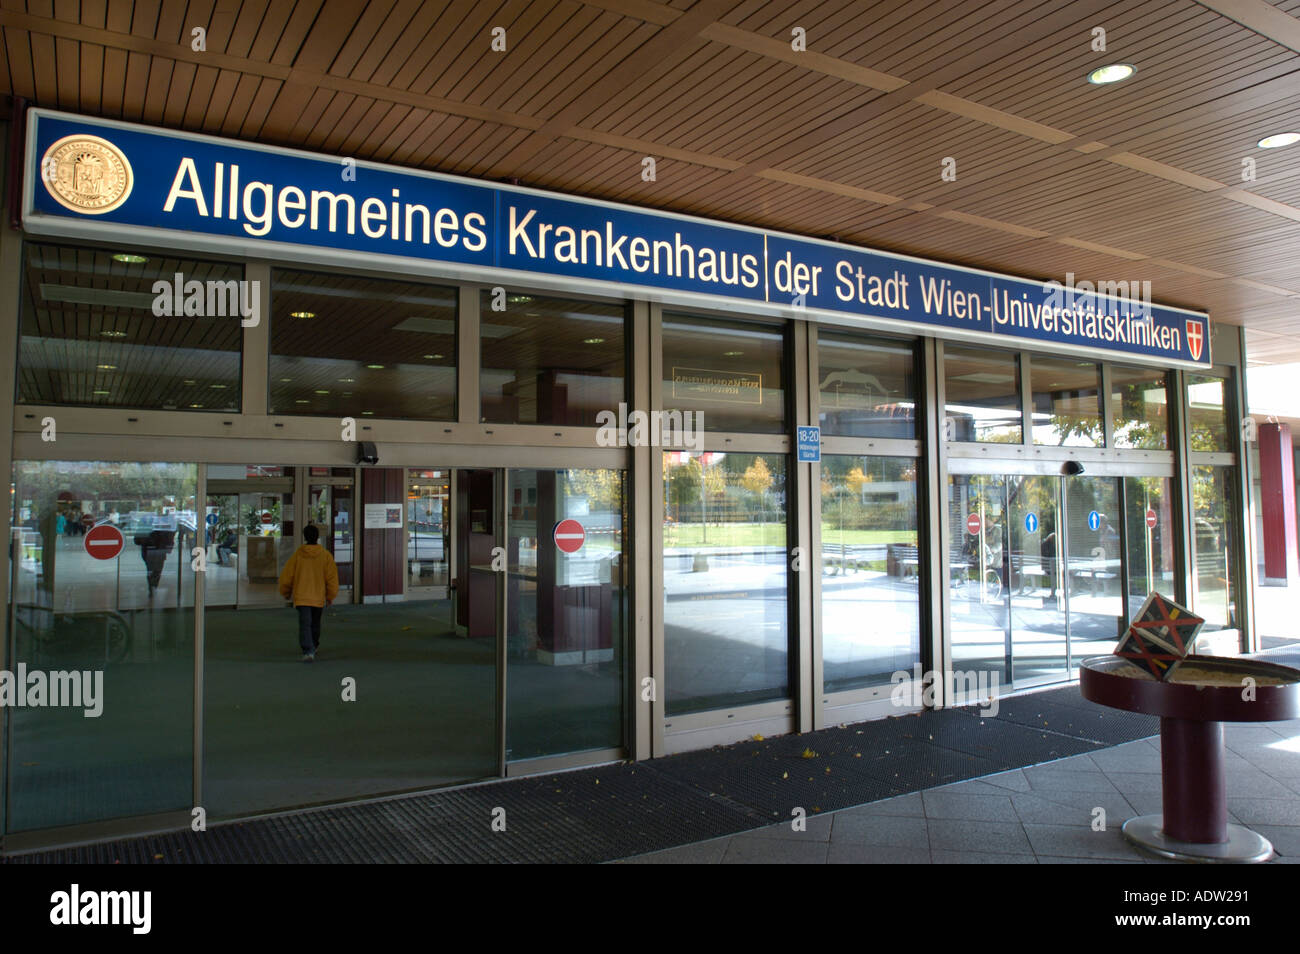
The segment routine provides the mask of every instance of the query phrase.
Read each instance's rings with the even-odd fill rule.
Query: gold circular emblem
[[[47,149],[41,164],[41,178],[52,197],[67,209],[85,214],[103,214],[118,207],[128,198],[133,186],[132,169],[124,154],[105,139],[89,135],[73,135],[57,140]]]

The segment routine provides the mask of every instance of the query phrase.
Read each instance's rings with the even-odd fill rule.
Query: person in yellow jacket
[[[286,564],[279,578],[279,592],[287,599],[292,599],[299,616],[299,636],[303,662],[313,662],[319,647],[323,609],[331,604],[338,594],[339,586],[336,563],[328,550],[318,544],[319,529],[309,524],[303,531],[304,544],[295,551]]]

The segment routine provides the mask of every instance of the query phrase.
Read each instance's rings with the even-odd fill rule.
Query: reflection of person
[[[1108,518],[1104,515],[1100,515],[1099,535],[1101,544],[1104,549],[1106,559],[1110,559],[1118,555],[1119,545],[1119,535],[1110,524]]]
[[[299,638],[303,662],[313,662],[320,644],[323,609],[337,597],[339,586],[336,564],[331,554],[317,542],[319,538],[319,528],[309,524],[303,530],[304,544],[297,549],[286,564],[279,579],[279,591],[287,599],[292,599],[299,616]]]
[[[224,538],[219,541],[217,545],[218,555],[218,564],[224,566],[232,553],[237,551],[237,537],[233,530],[228,529]]]
[[[1053,530],[1042,538],[1040,545],[1040,553],[1042,564],[1050,589],[1049,598],[1054,598],[1057,584],[1056,575],[1056,534]]]
[[[146,534],[135,534],[134,543],[141,548],[142,561],[146,564],[149,596],[152,597],[161,580],[162,571],[168,555],[174,546],[174,533],[167,531],[154,530]]]

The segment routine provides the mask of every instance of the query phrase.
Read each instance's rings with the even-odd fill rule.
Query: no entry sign
[[[558,549],[565,553],[573,553],[581,548],[585,540],[585,529],[578,521],[571,519],[565,519],[556,524],[553,533],[554,540]]]
[[[1146,510],[1145,518],[1147,527],[1153,529],[1157,526],[1158,520],[1157,513],[1152,509]]]
[[[982,522],[978,513],[971,513],[968,517],[966,523],[967,530],[972,535],[978,535],[982,527]]]
[[[91,557],[101,560],[110,560],[118,556],[124,547],[124,536],[118,528],[110,524],[102,524],[89,530],[84,537],[84,548]]]

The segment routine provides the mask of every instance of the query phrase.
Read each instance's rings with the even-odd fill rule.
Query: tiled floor
[[[790,823],[626,859],[634,863],[1026,863],[1173,863],[1133,848],[1119,830],[1128,817],[1161,811],[1159,738],[1152,738],[1051,762],[807,818],[804,831],[795,831]],[[1250,826],[1273,842],[1277,863],[1300,863],[1300,722],[1225,727],[1228,807],[1231,821]],[[1104,830],[1094,830],[1094,819],[1104,822]]]

